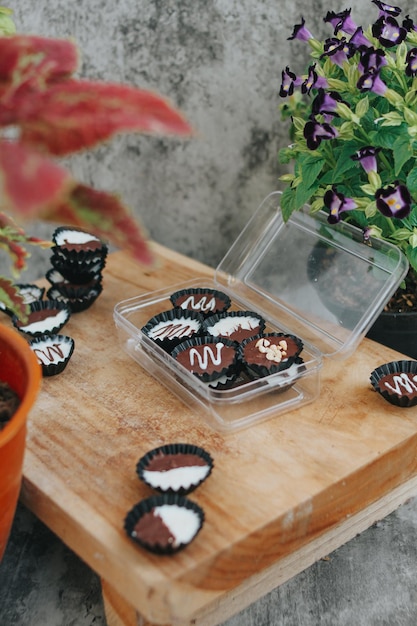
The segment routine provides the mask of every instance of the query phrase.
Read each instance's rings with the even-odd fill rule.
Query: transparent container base
[[[221,432],[235,431],[313,401],[318,397],[320,389],[320,380],[319,371],[322,364],[321,355],[315,347],[305,342],[301,356],[303,363],[291,367],[291,369],[241,384],[235,388],[218,390],[203,382],[187,370],[140,330],[155,315],[172,308],[169,295],[181,289],[196,288],[218,289],[218,285],[213,281],[202,278],[175,285],[167,289],[142,295],[118,303],[115,308],[114,317],[121,345],[134,360],[184,402],[190,408],[195,411],[197,420],[201,415],[211,427]],[[252,304],[238,299],[223,286],[221,290],[231,298],[231,306],[229,310],[255,310]],[[291,330],[265,318],[266,324],[265,332],[283,332],[291,334]]]

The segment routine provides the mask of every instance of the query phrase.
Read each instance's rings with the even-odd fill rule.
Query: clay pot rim
[[[35,401],[37,395],[40,388],[42,377],[42,370],[36,356],[28,344],[25,338],[15,330],[0,323],[0,345],[3,340],[15,351],[18,352],[23,363],[24,368],[27,373],[27,380],[26,389],[19,406],[12,418],[0,431],[0,447],[4,445],[13,438],[25,423],[28,414]]]

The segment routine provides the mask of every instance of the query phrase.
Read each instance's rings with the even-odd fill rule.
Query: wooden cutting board
[[[75,352],[64,373],[44,380],[39,398],[30,416],[21,500],[103,578],[109,602],[109,624],[134,623],[115,614],[124,602],[152,623],[215,623],[223,620],[395,508],[417,490],[417,408],[403,409],[391,406],[372,390],[368,376],[376,366],[399,357],[394,351],[365,339],[347,361],[325,363],[322,372],[322,390],[318,401],[233,434],[223,435],[211,429],[206,422],[156,381],[121,349],[113,320],[113,307],[121,300],[199,276],[213,276],[210,268],[155,244],[158,267],[146,272],[121,251],[110,255],[104,272],[103,293],[90,309],[73,315],[62,331],[75,339]],[[171,442],[186,442],[203,446],[214,458],[215,467],[209,479],[189,496],[205,510],[206,521],[198,537],[183,551],[172,557],[152,555],[133,543],[124,533],[123,520],[130,507],[153,492],[136,478],[135,464],[147,450]]]

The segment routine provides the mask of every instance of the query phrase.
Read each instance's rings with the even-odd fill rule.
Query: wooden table
[[[212,276],[209,268],[155,244],[159,267],[152,271],[144,271],[121,251],[110,255],[104,274],[104,292],[89,310],[73,315],[63,331],[75,339],[75,352],[64,373],[45,379],[35,408],[31,412],[21,500],[101,577],[108,626],[142,624],[218,624],[384,517],[417,492],[417,409],[394,408],[370,389],[369,374],[378,365],[398,357],[394,351],[365,339],[348,361],[325,363],[322,372],[322,391],[318,401],[228,436],[217,433],[121,350],[113,320],[113,307],[118,301],[199,276]],[[193,543],[175,556],[155,556],[143,550],[126,536],[122,526],[126,512],[137,502],[153,492],[136,478],[135,463],[146,451],[161,444],[180,441],[203,445],[213,457],[216,465],[210,478],[189,496],[205,509],[206,523]]]

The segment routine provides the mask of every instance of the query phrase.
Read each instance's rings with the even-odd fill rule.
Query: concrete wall
[[[287,64],[298,70],[304,69],[308,46],[299,42],[288,42],[287,38],[302,14],[313,34],[331,36],[331,27],[322,23],[328,9],[339,11],[350,5],[355,21],[367,24],[377,18],[377,8],[369,0],[337,1],[331,5],[321,0],[120,0],[35,0],[4,1],[13,9],[19,31],[50,36],[73,36],[78,42],[82,55],[81,75],[86,78],[130,83],[155,90],[168,97],[185,113],[199,135],[191,141],[130,135],[119,138],[89,154],[71,161],[73,173],[88,184],[120,193],[154,240],[216,266],[261,200],[278,186],[277,150],[288,143],[288,130],[280,121],[278,112],[281,71]],[[403,5],[405,14],[413,4],[408,0]]]

